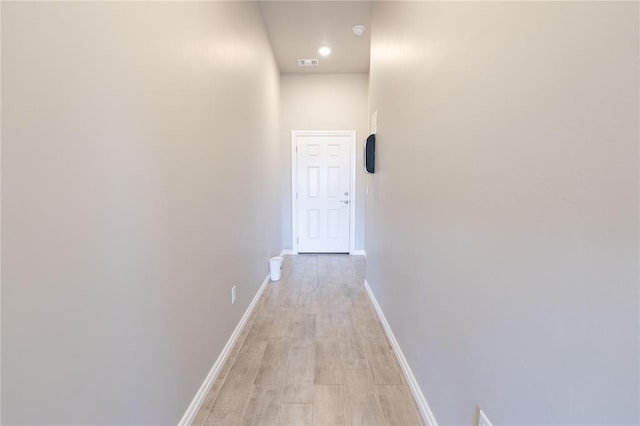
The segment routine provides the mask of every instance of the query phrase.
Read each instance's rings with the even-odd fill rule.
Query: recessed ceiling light
[[[364,33],[366,29],[367,28],[363,25],[357,25],[353,27],[353,31],[356,36],[362,36]]]
[[[327,46],[324,46],[319,48],[318,53],[323,56],[328,56],[331,52],[331,48]]]

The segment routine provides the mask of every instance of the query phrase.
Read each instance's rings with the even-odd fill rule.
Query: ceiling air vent
[[[301,67],[314,67],[319,65],[319,60],[317,59],[298,59],[298,65]]]

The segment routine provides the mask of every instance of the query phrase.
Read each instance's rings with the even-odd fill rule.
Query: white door
[[[348,253],[350,248],[352,196],[351,179],[351,144],[355,136],[349,133],[335,134],[302,134],[294,132],[294,141],[296,148],[296,172],[294,176],[294,188],[297,193],[295,203],[297,212],[294,222],[297,226],[297,251],[304,253]]]

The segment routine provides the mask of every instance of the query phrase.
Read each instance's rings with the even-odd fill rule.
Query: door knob
[[[341,202],[345,204],[348,204],[349,202],[349,200],[342,200]]]

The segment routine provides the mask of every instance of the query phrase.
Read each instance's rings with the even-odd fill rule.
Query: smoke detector
[[[317,59],[298,59],[298,65],[301,67],[314,67],[319,65],[319,60]]]
[[[357,25],[353,27],[353,33],[357,36],[362,36],[364,33],[366,29],[367,28],[363,25]]]

